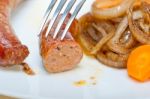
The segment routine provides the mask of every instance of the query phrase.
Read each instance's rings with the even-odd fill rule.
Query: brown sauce
[[[22,67],[23,65],[23,70],[26,74],[31,75],[35,75],[35,73],[30,67],[27,63],[21,63]]]

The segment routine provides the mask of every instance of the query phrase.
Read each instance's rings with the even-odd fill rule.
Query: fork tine
[[[60,0],[60,2],[53,15],[49,25],[48,24],[48,28],[45,35],[47,37],[53,25],[59,14],[67,0]],[[52,0],[52,1],[53,1],[54,0]]]
[[[73,6],[76,0],[70,0],[70,1],[67,6],[64,12],[63,11],[63,15],[61,17],[60,21],[57,26],[54,33],[53,38],[54,40],[56,38],[59,31],[61,27],[64,22],[64,21],[66,18],[69,12]]]
[[[48,7],[44,16],[44,17],[48,15],[49,13],[50,11],[51,13],[52,9],[54,6],[57,0],[51,0],[51,3]]]
[[[62,40],[63,40],[71,24],[77,15],[83,5],[84,4],[86,0],[82,0],[77,6],[70,18],[65,28],[65,29],[62,34],[61,39]]]
[[[44,15],[40,29],[40,32],[44,30],[42,29],[44,29],[49,16],[57,0],[51,0],[51,2],[48,7]]]

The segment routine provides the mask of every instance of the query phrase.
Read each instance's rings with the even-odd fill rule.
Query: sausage
[[[56,21],[53,27],[52,26],[52,31],[50,31],[50,33],[46,39],[45,35],[47,27],[41,34],[40,37],[40,50],[43,61],[43,64],[46,70],[50,73],[54,73],[66,71],[75,68],[82,58],[83,54],[81,48],[77,42],[76,42],[70,32],[71,31],[76,30],[74,29],[78,26],[76,24],[72,24],[71,28],[70,26],[70,31],[67,32],[67,34],[63,40],[60,40],[60,38],[61,34],[65,27],[67,20],[66,20],[62,26],[62,28],[60,29],[58,37],[55,39],[54,40],[52,36],[53,34],[55,29],[58,22],[60,18],[60,15],[57,19],[57,23]],[[69,13],[67,19],[71,16],[70,15]],[[72,31],[72,34],[76,34],[77,33],[73,33]]]
[[[22,44],[19,40],[14,33],[14,31],[11,26],[9,20],[11,13],[11,12],[21,0],[0,0],[0,66],[9,66],[19,64],[21,64],[28,55],[29,53],[28,48],[24,45],[22,45]]]

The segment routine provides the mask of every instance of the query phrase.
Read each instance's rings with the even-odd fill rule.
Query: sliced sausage
[[[12,9],[22,0],[0,0],[0,66],[5,66],[14,65],[22,63],[27,56],[28,56],[29,52],[27,47],[21,43],[14,33],[14,31],[11,26],[9,20]]]
[[[44,30],[40,36],[40,46],[41,54],[43,61],[44,66],[47,71],[51,73],[61,72],[66,71],[72,69],[77,66],[77,65],[80,61],[82,58],[83,54],[81,49],[79,45],[74,39],[69,31],[68,32],[64,39],[65,40],[60,40],[60,38],[61,34],[65,27],[67,20],[65,22],[60,30],[59,35],[57,38],[58,39],[53,39],[53,34],[60,17],[58,18],[56,23],[53,27],[51,32],[50,33],[46,39],[45,34],[47,28]],[[71,31],[75,30],[76,26],[76,24],[73,24],[70,28]],[[68,15],[68,19],[69,17],[71,15]],[[71,34],[75,34],[77,33],[73,33]]]

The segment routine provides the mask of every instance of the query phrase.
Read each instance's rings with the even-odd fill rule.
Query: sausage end
[[[43,59],[43,62],[45,67],[48,72],[53,73],[61,72],[73,69],[74,68],[75,68],[80,61],[82,57],[83,56],[82,51],[79,45],[74,41],[66,41],[68,40],[64,41],[57,42],[57,44],[52,44],[54,45],[50,47],[54,47],[49,49],[46,55]]]

